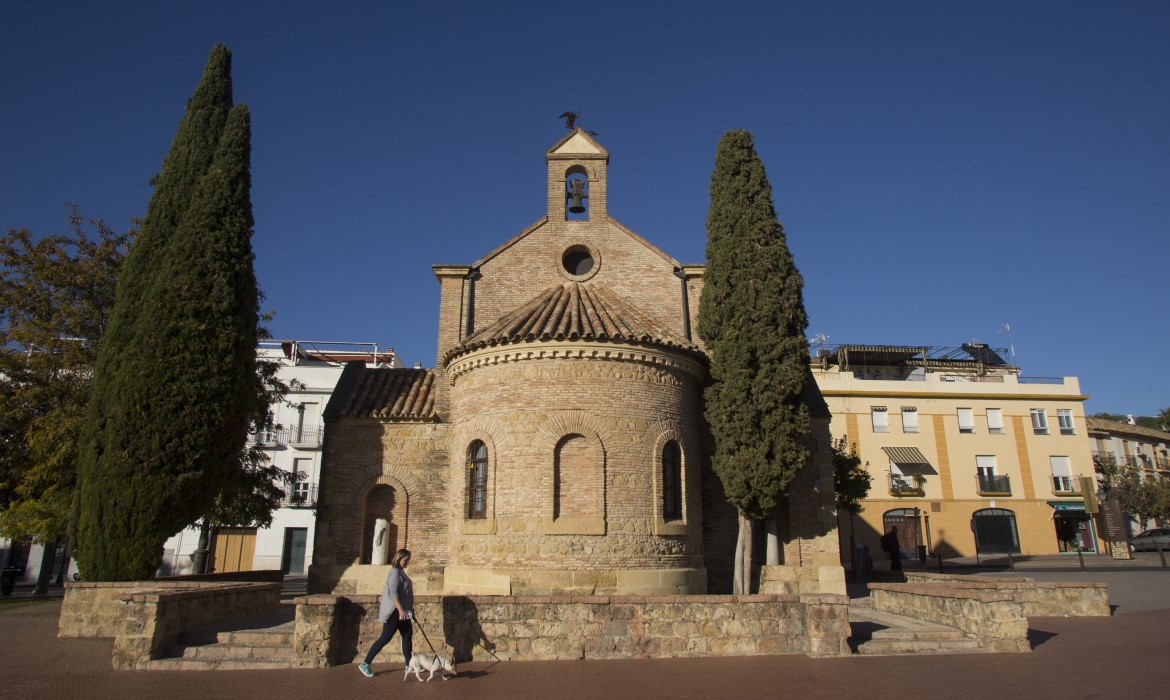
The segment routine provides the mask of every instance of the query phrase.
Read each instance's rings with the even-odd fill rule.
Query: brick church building
[[[386,572],[385,553],[406,546],[415,554],[411,570],[417,592],[463,594],[689,594],[730,592],[737,520],[710,465],[711,444],[702,419],[702,389],[709,363],[696,329],[704,266],[681,264],[610,217],[607,211],[607,151],[586,133],[576,128],[547,151],[547,214],[471,264],[433,266],[440,288],[437,367],[429,369],[375,368],[356,363],[347,367],[325,412],[326,432],[309,589],[315,592],[362,593],[380,591]],[[760,542],[760,557],[775,591],[843,593],[828,442],[828,414],[814,396],[812,457]]]

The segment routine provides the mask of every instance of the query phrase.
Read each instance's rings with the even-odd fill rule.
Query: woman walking
[[[370,666],[376,656],[392,638],[396,631],[400,633],[402,649],[405,662],[408,666],[412,655],[412,645],[413,593],[412,582],[405,570],[411,559],[411,552],[406,549],[400,549],[395,554],[381,595],[378,620],[384,624],[381,634],[371,647],[359,667],[360,672],[367,677],[375,676]]]

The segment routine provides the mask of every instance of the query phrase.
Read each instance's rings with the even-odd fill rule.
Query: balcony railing
[[[977,475],[977,487],[979,495],[990,496],[990,495],[1003,496],[1011,496],[1010,477],[1007,475]]]
[[[1079,485],[1079,480],[1075,479],[1071,476],[1064,476],[1052,475],[1053,493],[1063,495],[1075,495],[1080,493]]]
[[[297,483],[291,485],[281,502],[281,506],[295,508],[308,508],[315,507],[317,500],[317,486],[312,484],[304,483]]]
[[[889,490],[891,496],[900,497],[925,497],[925,480],[923,476],[919,475],[910,476],[895,474],[889,474]]]
[[[323,434],[323,429],[319,426],[303,426],[299,428],[290,428],[289,445],[297,447],[315,447],[321,445]]]
[[[265,429],[256,434],[256,443],[262,446],[275,446],[282,445],[298,447],[317,447],[321,445],[323,434],[323,426],[303,426],[299,428],[286,427]]]
[[[1033,377],[1019,376],[1017,380],[1019,384],[1045,384],[1062,385],[1065,383],[1063,377]]]

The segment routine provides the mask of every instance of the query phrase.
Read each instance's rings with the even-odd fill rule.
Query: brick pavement
[[[379,665],[375,679],[363,678],[352,665],[320,670],[177,672],[115,672],[109,669],[111,641],[55,638],[59,599],[0,607],[0,696],[7,698],[249,698],[331,697],[460,698],[523,700],[529,698],[601,698],[616,700],[666,697],[728,699],[790,697],[939,698],[984,698],[990,693],[1038,698],[1088,698],[1121,695],[1133,698],[1164,697],[1166,685],[1160,673],[1170,637],[1170,609],[1120,614],[1107,618],[1036,618],[1032,623],[1033,653],[815,659],[800,656],[590,661],[478,663],[460,666],[461,675],[447,682],[402,682],[400,664]]]

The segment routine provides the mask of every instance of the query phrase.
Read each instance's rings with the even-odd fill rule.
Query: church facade
[[[326,430],[310,591],[364,594],[381,590],[387,553],[406,546],[415,554],[411,572],[419,592],[487,595],[574,594],[690,594],[730,592],[737,521],[710,466],[711,443],[702,418],[702,389],[709,363],[696,329],[704,266],[680,264],[609,216],[607,210],[608,152],[586,133],[576,128],[547,151],[547,215],[470,264],[433,266],[440,288],[437,367],[430,369],[347,367],[325,412]],[[790,592],[844,592],[835,525],[827,413],[814,409],[812,456],[759,546]]]

